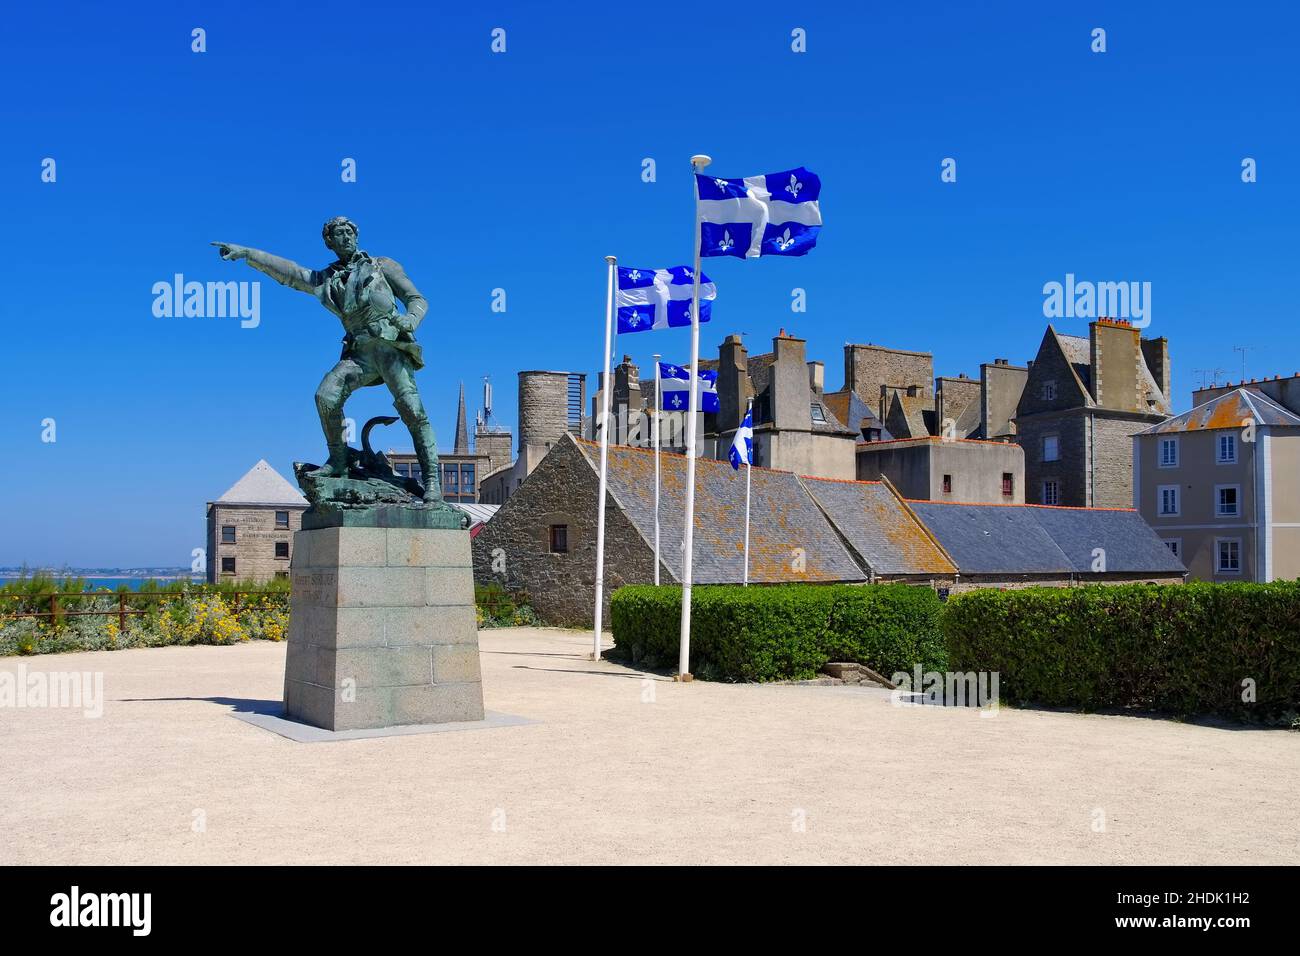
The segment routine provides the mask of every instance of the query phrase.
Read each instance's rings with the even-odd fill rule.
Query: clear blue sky
[[[1158,3],[652,4],[625,15],[609,4],[375,3],[16,4],[7,10],[0,48],[5,87],[0,193],[7,229],[0,413],[0,564],[182,565],[204,541],[204,506],[263,456],[288,477],[293,459],[319,461],[324,453],[311,395],[338,353],[339,323],[310,298],[263,280],[260,327],[242,330],[236,319],[154,318],[151,285],[179,273],[197,281],[264,278],[243,265],[219,262],[210,239],[257,246],[318,267],[331,260],[318,235],[325,218],[344,213],[360,223],[362,248],[399,259],[432,304],[420,334],[429,363],[418,379],[442,447],[451,441],[458,381],[465,380],[472,414],[482,374],[494,378],[498,419],[513,426],[518,369],[597,370],[605,289],[602,256],[651,269],[690,261],[693,208],[688,156],[708,152],[719,176],[745,176],[805,165],[823,178],[821,245],[804,259],[714,260],[707,270],[719,287],[713,322],[701,335],[706,355],[734,330],[763,352],[780,326],[806,339],[838,389],[846,340],[933,351],[936,374],[977,373],[980,361],[1031,358],[1043,333],[1042,284],[1065,277],[1152,282],[1153,334],[1170,338],[1177,407],[1186,408],[1197,367],[1241,371],[1234,345],[1249,345],[1250,375],[1300,371],[1296,294],[1298,26],[1295,4]],[[623,336],[616,347],[648,365],[651,352],[687,361],[686,331]],[[359,421],[392,408],[384,388],[358,393],[348,410]],[[1241,183],[1242,157],[1258,160],[1258,183]],[[942,158],[958,160],[958,182],[940,183]],[[357,159],[358,183],[340,182],[342,158]],[[790,312],[793,287],[807,289],[808,312]],[[208,52],[190,52],[193,27],[206,28]],[[492,28],[507,30],[507,53],[490,52]],[[1107,30],[1107,53],[1090,52],[1092,28]],[[42,158],[57,160],[57,183],[40,182]],[[792,28],[807,30],[807,53],[790,51]],[[657,160],[658,182],[641,182],[642,158]],[[57,443],[41,443],[43,418],[57,420]],[[490,311],[496,287],[507,291],[507,313]],[[1087,333],[1083,320],[1061,320],[1063,332]]]

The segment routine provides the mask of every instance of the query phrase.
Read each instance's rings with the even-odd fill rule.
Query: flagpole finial
[[[606,262],[610,264],[614,264],[617,260],[615,256],[609,255],[604,257]]]
[[[702,154],[691,156],[691,163],[695,169],[702,169],[707,166],[712,162],[711,157]]]

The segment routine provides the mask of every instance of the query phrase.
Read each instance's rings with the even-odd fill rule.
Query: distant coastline
[[[98,568],[0,567],[0,586],[12,581],[39,574],[59,579],[72,578],[82,578],[89,590],[104,588],[116,590],[124,585],[133,590],[138,590],[147,581],[167,582],[185,580],[201,583],[205,580],[203,575],[196,575],[187,568],[171,567]]]

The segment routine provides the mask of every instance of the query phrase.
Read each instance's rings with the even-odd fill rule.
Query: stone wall
[[[1158,419],[1132,419],[1093,415],[1093,507],[1131,508],[1133,504],[1133,446],[1132,435],[1148,428]]]
[[[1043,504],[1042,488],[1044,480],[1053,479],[1059,482],[1060,498],[1055,504],[1080,507],[1088,505],[1087,470],[1088,466],[1086,421],[1084,413],[1080,410],[1073,413],[1042,415],[1018,419],[1018,432],[1014,441],[1023,448],[1025,477],[1025,503]],[[1053,434],[1059,438],[1059,461],[1043,461],[1043,438]],[[1124,460],[1131,466],[1131,452]]]
[[[289,576],[293,532],[300,530],[305,506],[277,505],[231,505],[212,503],[208,506],[207,523],[207,578],[208,582],[252,580],[262,584],[278,576]],[[235,544],[222,544],[221,528],[228,525],[236,528]],[[289,511],[289,527],[280,530],[275,527],[276,511]],[[221,572],[222,557],[234,557],[236,562],[234,574]],[[278,559],[274,552],[276,543],[288,544],[289,555]]]
[[[591,626],[593,620],[598,477],[574,444],[564,442],[545,458],[472,542],[475,582],[484,585],[495,582],[516,593],[526,592],[532,605],[546,623],[561,626]],[[624,583],[653,583],[653,551],[611,499],[607,499],[605,557],[604,622],[609,623],[609,596]],[[567,526],[568,553],[551,553],[550,530],[553,525]]]

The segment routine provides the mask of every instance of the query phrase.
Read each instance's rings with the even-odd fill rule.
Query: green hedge
[[[775,586],[704,586],[693,588],[692,609],[691,671],[703,679],[757,681],[812,678],[827,661],[857,661],[887,675],[899,670],[911,671],[918,662],[926,670],[945,670],[946,660],[939,624],[941,605],[932,589],[899,584],[864,586],[791,584]],[[681,589],[676,586],[633,585],[617,589],[611,600],[611,619],[616,655],[647,667],[674,667],[678,660]]]
[[[1137,585],[973,591],[955,597],[946,605],[943,627],[954,671],[998,671],[1001,697],[1009,701],[1087,709],[1133,707],[1183,714],[1217,714],[1268,719],[1294,713],[1300,706],[1300,582],[1279,582],[1267,584],[1233,584]],[[1255,703],[1242,701],[1244,679],[1255,683]]]

